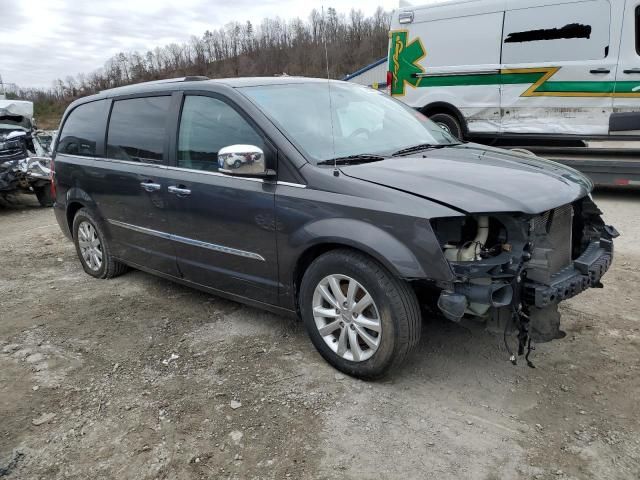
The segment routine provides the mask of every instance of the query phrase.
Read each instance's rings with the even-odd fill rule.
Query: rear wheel
[[[462,128],[460,123],[456,117],[450,114],[446,113],[437,113],[428,117],[431,118],[430,119],[448,133],[461,140],[463,136]]]
[[[91,212],[87,208],[82,208],[75,214],[73,225],[73,234],[74,242],[78,256],[85,272],[94,277],[104,279],[119,276],[127,270],[127,266],[113,258],[112,254],[102,229],[99,223]]]
[[[369,257],[358,252],[347,250],[336,250],[318,257],[307,269],[300,288],[300,308],[305,326],[314,345],[325,359],[336,368],[350,375],[363,378],[376,378],[402,363],[418,343],[421,329],[421,319],[419,307],[415,294],[408,284],[392,275],[388,270]]]

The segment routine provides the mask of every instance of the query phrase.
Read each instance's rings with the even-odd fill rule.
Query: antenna
[[[332,97],[331,92],[331,84],[329,64],[328,55],[328,51],[326,33],[326,19],[324,11],[324,6],[322,6],[322,13],[323,35],[323,41],[325,53],[325,58],[327,78],[327,84],[329,99],[329,112],[331,128],[332,146],[332,151],[334,159],[334,176],[339,176],[339,171],[337,167],[336,153],[335,144],[335,137],[333,117]]]

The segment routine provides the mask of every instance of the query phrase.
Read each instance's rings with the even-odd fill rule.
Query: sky
[[[231,21],[260,23],[263,18],[277,16],[287,19],[297,17],[307,19],[312,9],[332,6],[342,13],[348,13],[351,8],[360,9],[367,15],[372,14],[378,5],[390,11],[398,7],[398,0],[335,0],[331,3],[326,0],[103,0],[96,3],[78,0],[0,0],[0,75],[5,83],[14,83],[23,88],[49,88],[55,79],[92,72],[103,66],[112,55],[119,52],[144,51],[168,44],[187,42],[192,35],[201,36],[206,29],[213,30]]]

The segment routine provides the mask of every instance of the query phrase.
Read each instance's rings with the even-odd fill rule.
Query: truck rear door
[[[614,113],[610,120],[610,133],[614,135],[640,134],[640,97],[640,0],[627,0],[624,6],[624,12],[622,20],[622,31],[620,43],[619,63],[617,71],[614,101]]]
[[[526,7],[526,2],[517,2],[525,8],[511,8],[506,12],[502,44],[502,83],[501,96],[502,132],[508,134],[603,135],[608,134],[608,123],[613,105],[612,97],[615,86],[615,77],[617,58],[617,39],[610,36],[611,6],[608,0],[586,0],[552,5]]]

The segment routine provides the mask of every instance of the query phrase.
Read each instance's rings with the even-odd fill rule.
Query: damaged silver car
[[[0,99],[0,205],[17,203],[16,193],[31,193],[36,195],[40,204],[44,206],[51,206],[53,202],[50,179],[50,164],[51,146],[54,133],[34,129],[33,119],[33,102]]]

